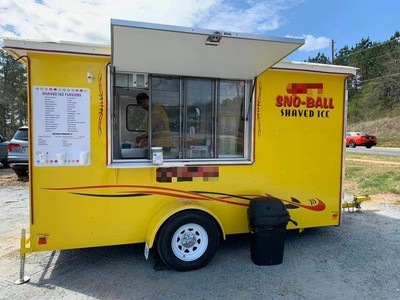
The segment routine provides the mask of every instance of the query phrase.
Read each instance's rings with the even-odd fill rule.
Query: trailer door
[[[138,72],[153,74],[165,74],[183,76],[208,77],[230,79],[253,79],[267,69],[303,45],[304,40],[300,39],[267,36],[197,29],[119,20],[111,20],[112,49],[112,63],[117,71]]]

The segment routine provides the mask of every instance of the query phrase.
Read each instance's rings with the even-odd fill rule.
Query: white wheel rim
[[[177,258],[183,261],[193,261],[201,257],[205,252],[208,246],[208,235],[205,229],[201,226],[193,223],[189,223],[182,226],[174,233],[171,243],[171,247],[173,252]]]

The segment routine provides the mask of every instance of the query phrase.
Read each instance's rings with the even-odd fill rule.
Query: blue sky
[[[383,42],[391,37],[400,27],[400,1],[395,0],[245,0],[121,0],[0,0],[0,41],[4,38],[17,38],[50,41],[67,41],[104,44],[110,44],[110,18],[192,27],[279,36],[305,38],[306,45],[290,56],[289,60],[303,60],[322,52],[331,58],[331,39],[335,40],[336,52],[345,45],[354,46],[363,38],[369,37],[373,41]]]

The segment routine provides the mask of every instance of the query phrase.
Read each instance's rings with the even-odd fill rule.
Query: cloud
[[[245,1],[229,0],[137,0],[133,1],[119,0],[1,0],[0,5],[0,38],[18,38],[51,41],[69,41],[108,44],[110,43],[110,18],[192,27],[197,27],[238,32],[255,33],[264,33],[279,28],[287,22],[284,16],[285,12],[302,2],[304,0],[249,0]]]
[[[311,35],[302,35],[304,36],[300,37],[305,39],[305,43],[300,49],[299,47],[299,51],[308,52],[325,49],[331,46],[331,39],[326,37],[315,37]]]
[[[215,29],[238,32],[253,33],[263,33],[274,30],[279,28],[287,22],[286,18],[284,17],[285,11],[286,11],[304,1],[302,0],[280,0],[258,1],[251,0],[245,1],[221,1],[218,6],[214,5],[208,12],[199,22],[200,27],[204,28]]]
[[[0,4],[0,17],[2,21],[0,27],[0,38],[9,37],[13,38],[36,39],[50,41],[64,40],[81,42],[104,43],[110,43],[110,18],[176,25],[189,26],[197,22],[200,16],[207,12],[210,7],[218,3],[218,0],[173,0],[169,1],[157,0],[137,0],[133,1],[117,0],[44,0],[37,1],[33,0],[2,0]]]

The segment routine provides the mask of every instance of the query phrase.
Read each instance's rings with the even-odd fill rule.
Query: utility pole
[[[334,63],[334,46],[335,42],[332,38],[331,45],[332,58],[331,62],[332,66]]]

